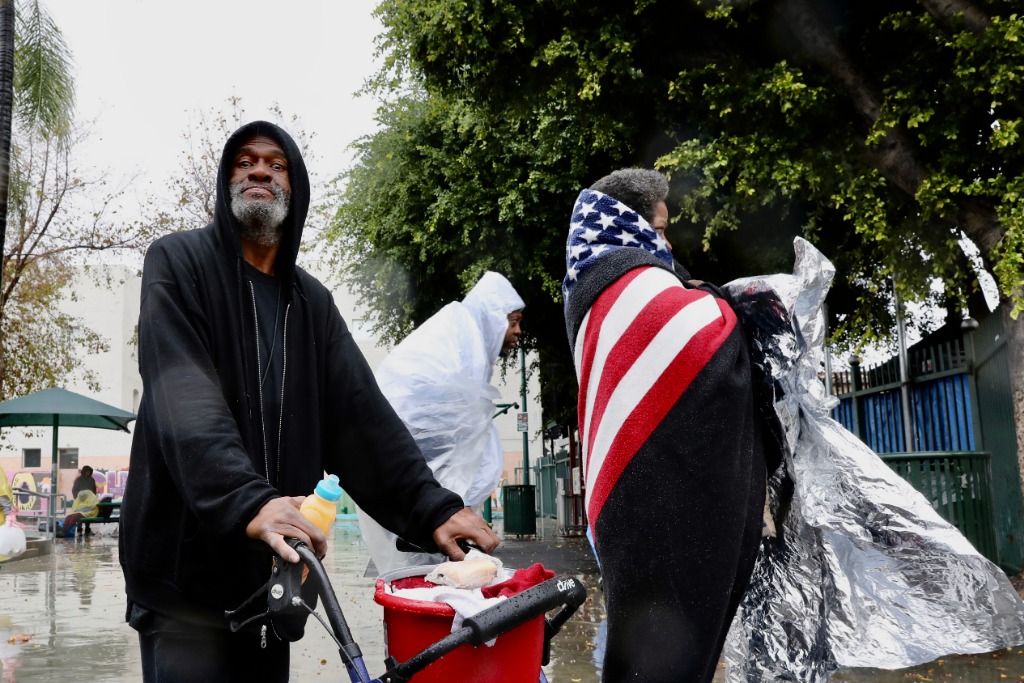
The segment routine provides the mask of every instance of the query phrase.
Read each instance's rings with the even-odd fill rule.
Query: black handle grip
[[[395,548],[400,552],[413,553],[418,553],[437,554],[442,552],[435,544],[432,549],[422,547],[399,537],[395,541]],[[474,548],[479,550],[480,548],[474,541],[466,539],[461,539],[456,542],[464,553],[468,553],[470,549]]]
[[[428,549],[408,541],[398,536],[395,541],[396,548],[399,552],[414,553],[424,553],[433,554],[439,552],[438,548]]]
[[[555,577],[509,598],[463,621],[463,627],[472,630],[471,644],[478,646],[516,627],[561,605],[565,605],[574,610],[586,600],[586,588],[575,578],[559,578]]]

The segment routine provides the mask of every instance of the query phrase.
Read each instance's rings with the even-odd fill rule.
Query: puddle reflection
[[[99,536],[86,540],[61,540],[54,545],[52,553],[5,563],[0,570],[0,681],[11,683],[18,681],[65,681],[69,671],[88,671],[92,681],[115,681],[140,680],[141,672],[138,662],[137,639],[123,621],[125,600],[120,569],[117,563],[116,537]]]

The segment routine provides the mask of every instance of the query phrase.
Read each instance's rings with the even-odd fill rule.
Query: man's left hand
[[[462,561],[465,557],[465,553],[458,545],[457,541],[464,540],[473,541],[483,552],[488,553],[495,549],[500,543],[500,539],[481,517],[472,512],[469,508],[463,508],[450,517],[447,521],[435,530],[433,534],[433,539],[438,548],[453,561]]]

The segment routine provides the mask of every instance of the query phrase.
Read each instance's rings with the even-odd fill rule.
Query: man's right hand
[[[305,497],[280,497],[271,500],[262,507],[246,527],[246,534],[251,538],[265,542],[281,557],[288,562],[297,563],[300,559],[298,553],[286,542],[285,538],[293,538],[301,541],[311,548],[318,557],[323,557],[327,550],[327,540],[324,534],[298,510]]]
[[[491,528],[477,515],[469,508],[463,507],[433,532],[433,539],[438,548],[453,561],[462,561],[465,557],[465,553],[458,544],[459,539],[473,541],[484,553],[490,553],[500,544],[500,540]]]

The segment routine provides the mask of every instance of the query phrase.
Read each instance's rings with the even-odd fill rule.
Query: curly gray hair
[[[601,178],[591,185],[590,189],[602,192],[625,204],[638,213],[649,222],[653,220],[655,207],[659,202],[666,201],[669,193],[669,184],[667,178],[661,173],[652,169],[628,168],[617,170]]]

